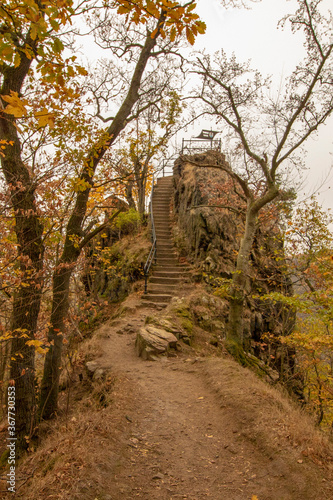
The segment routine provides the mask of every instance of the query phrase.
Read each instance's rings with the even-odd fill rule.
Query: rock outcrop
[[[180,255],[186,257],[195,269],[195,277],[199,280],[204,280],[213,288],[218,289],[223,281],[231,278],[234,270],[241,237],[243,232],[245,216],[245,202],[228,175],[217,165],[227,165],[224,155],[215,151],[209,151],[203,154],[181,157],[175,162],[174,173],[174,239]],[[278,303],[273,304],[256,298],[272,291],[278,291],[288,295],[292,294],[292,285],[285,271],[285,264],[282,241],[277,222],[277,215],[272,211],[264,214],[258,229],[248,269],[247,299],[244,323],[244,333],[248,348],[256,355],[266,355],[262,345],[267,334],[273,338],[291,333],[294,323],[294,312]],[[281,345],[273,340],[270,353],[266,352],[267,357],[274,356],[277,369],[282,362]],[[227,307],[226,313],[222,321],[227,322]]]
[[[139,333],[137,334],[135,346],[137,354],[145,360],[157,360],[159,355],[170,355],[170,349],[176,349],[178,340],[174,334],[166,330],[152,326],[147,326],[144,328],[140,328]]]

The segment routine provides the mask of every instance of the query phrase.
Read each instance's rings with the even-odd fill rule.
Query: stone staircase
[[[156,303],[165,303],[169,302],[179,286],[179,283],[186,270],[185,266],[181,266],[178,262],[173,246],[171,230],[170,209],[171,198],[173,190],[173,176],[158,178],[157,183],[154,190],[152,202],[157,244],[156,257],[156,264],[154,265],[152,275],[149,280],[147,293],[142,296],[143,299]]]

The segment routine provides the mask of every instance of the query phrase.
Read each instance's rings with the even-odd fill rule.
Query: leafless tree
[[[285,173],[295,173],[302,165],[303,147],[307,139],[314,134],[333,112],[333,71],[332,16],[323,14],[320,8],[321,1],[298,0],[298,7],[296,12],[282,20],[281,25],[289,22],[293,31],[304,31],[306,55],[286,81],[284,93],[274,100],[269,96],[270,80],[262,78],[259,72],[251,70],[248,64],[240,64],[233,55],[230,59],[222,50],[213,57],[200,53],[193,62],[193,70],[201,79],[201,83],[194,93],[195,97],[202,102],[202,111],[216,118],[217,122],[223,124],[228,135],[229,145],[238,156],[238,164],[229,167],[215,166],[223,169],[238,183],[241,194],[247,205],[245,228],[238,254],[236,267],[230,289],[230,311],[227,338],[230,349],[238,351],[243,339],[243,311],[247,278],[247,269],[250,263],[250,256],[258,221],[258,215],[261,210],[289,190],[291,186]]]

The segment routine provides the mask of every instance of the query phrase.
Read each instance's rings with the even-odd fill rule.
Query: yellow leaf
[[[157,27],[151,34],[151,37],[152,39],[155,38],[158,32],[158,31]]]
[[[128,14],[130,10],[128,7],[123,6],[119,6],[117,12],[119,14]]]
[[[35,40],[37,37],[37,29],[35,24],[32,24],[30,34],[32,40]]]
[[[206,24],[202,21],[197,21],[196,24],[196,28],[198,32],[198,33],[203,34],[206,32]]]
[[[193,33],[190,28],[186,27],[186,35],[188,42],[192,45],[194,45],[195,41],[195,37],[194,37]]]
[[[46,108],[42,108],[44,109],[40,111],[35,114],[36,119],[37,117],[39,127],[45,127],[47,124],[51,128],[55,127],[54,126],[54,114],[48,112]]]
[[[159,16],[159,11],[156,6],[154,2],[150,0],[147,0],[147,5],[149,13],[151,14],[156,18],[160,17]]]
[[[14,64],[15,68],[19,66],[21,62],[21,58],[19,54],[17,53],[16,52],[14,59]]]
[[[176,28],[174,26],[171,28],[170,35],[170,41],[173,42],[175,40],[176,36]]]
[[[26,102],[28,101],[23,101],[18,97],[18,93],[12,91],[11,90],[10,95],[6,95],[2,96],[3,100],[9,104],[6,107],[3,111],[8,114],[11,114],[18,118],[19,118],[26,115],[27,114],[27,110],[25,106]]]

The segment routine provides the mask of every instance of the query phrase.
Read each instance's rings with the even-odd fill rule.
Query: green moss
[[[189,336],[192,336],[193,332],[193,325],[192,320],[186,317],[182,319],[181,324],[182,328],[186,331]]]
[[[226,340],[225,345],[227,350],[234,358],[237,362],[243,366],[251,369],[260,377],[266,374],[267,376],[267,370],[263,367],[260,366],[260,360],[253,356],[249,356],[244,350],[243,346],[235,341],[231,340]]]
[[[190,319],[191,320],[192,320],[192,316],[188,307],[187,306],[183,306],[179,305],[175,310],[175,312],[178,316]]]
[[[157,325],[158,323],[157,319],[155,317],[151,316],[147,316],[145,319],[145,324],[153,324]]]
[[[245,366],[249,366],[248,358],[247,357],[245,353],[242,345],[241,345],[237,342],[233,340],[226,339],[225,346],[229,354],[234,357],[234,359],[242,365]]]

